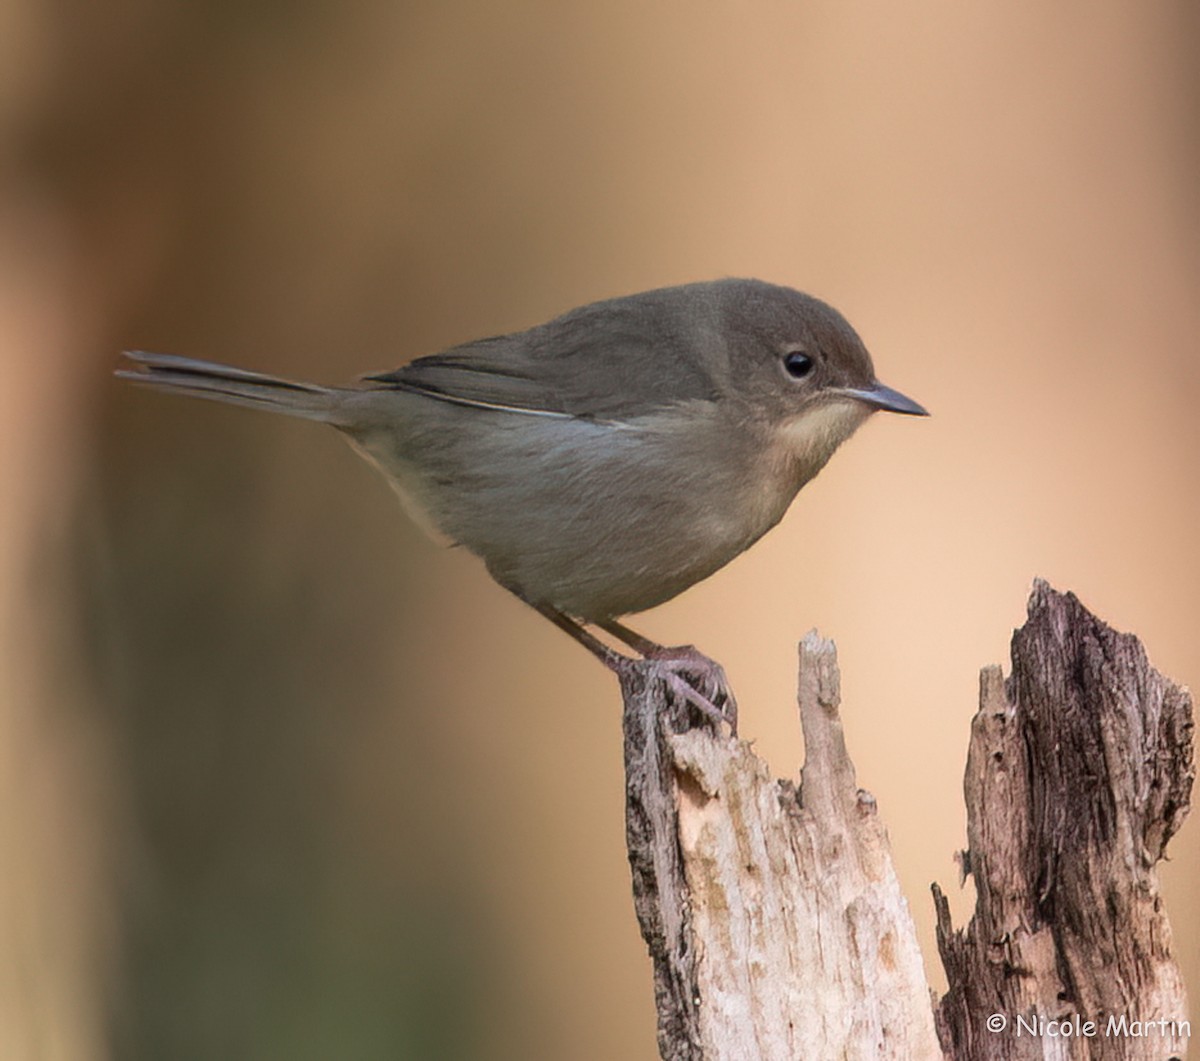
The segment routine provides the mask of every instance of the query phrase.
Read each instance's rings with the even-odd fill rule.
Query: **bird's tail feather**
[[[294,381],[215,363],[178,356],[127,350],[124,355],[137,367],[118,369],[114,375],[138,384],[232,404],[337,424],[343,390]]]

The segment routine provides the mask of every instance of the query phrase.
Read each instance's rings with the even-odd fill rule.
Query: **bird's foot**
[[[664,683],[679,701],[694,708],[717,727],[729,725],[731,736],[737,736],[737,705],[723,667],[690,645],[663,646],[646,638],[615,620],[598,621],[596,625],[638,652],[644,659],[639,660],[622,654],[605,644],[578,622],[550,605],[534,604],[535,608],[586,648],[622,680],[647,663],[650,676]]]
[[[719,726],[723,723],[729,726],[731,736],[737,736],[737,703],[723,667],[715,661],[701,653],[692,645],[680,646],[656,646],[654,650],[642,653],[652,665],[651,673],[666,685],[678,699],[698,710],[701,714]]]

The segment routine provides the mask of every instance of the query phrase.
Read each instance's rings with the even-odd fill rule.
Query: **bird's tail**
[[[137,367],[118,369],[114,375],[138,384],[178,393],[335,424],[340,424],[339,412],[345,390],[289,380],[215,363],[178,356],[127,350],[124,355]]]

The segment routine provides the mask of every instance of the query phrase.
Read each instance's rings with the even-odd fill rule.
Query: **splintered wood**
[[[946,899],[935,885],[939,946],[950,986],[938,1009],[939,1029],[948,1054],[959,1061],[1053,1057],[1158,1061],[1186,1056],[1189,1032],[1184,984],[1171,950],[1171,935],[1155,867],[1188,811],[1194,774],[1191,694],[1154,670],[1136,636],[1115,632],[1086,610],[1072,594],[1059,594],[1039,580],[1030,599],[1027,622],[1012,638],[1012,674],[1005,682],[998,666],[982,671],[980,708],[974,719],[964,786],[968,815],[968,848],[961,857],[977,888],[976,912],[965,929],[952,930]]]
[[[834,645],[810,632],[800,646],[799,705],[807,755],[799,784],[774,780],[749,746],[715,730],[673,698],[657,664],[649,660],[623,677],[628,843],[637,915],[653,960],[660,1054],[671,1061],[830,1061],[1008,1061],[1012,1059],[1164,1059],[1185,1057],[1191,1026],[1154,867],[1187,813],[1194,774],[1191,696],[1152,668],[1137,638],[1112,631],[1068,595],[1036,582],[1026,624],[1013,635],[1011,678],[994,666],[983,670],[964,783],[970,825],[962,867],[976,882],[977,910],[966,928],[954,930],[943,893],[934,885],[939,946],[950,990],[935,1004],[927,985],[909,911],[896,879],[887,836],[871,796],[858,788],[838,717],[839,682]]]
[[[923,967],[911,918],[894,873],[888,843],[871,795],[858,789],[838,718],[839,682],[834,645],[812,633],[800,645],[800,711],[808,755],[799,786],[775,780],[745,742],[714,738],[709,729],[677,730],[686,724],[673,704],[663,704],[665,686],[653,680],[626,686],[626,757],[628,777],[628,834],[639,918],[654,960],[660,1052],[669,1059],[899,1059],[940,1057]]]

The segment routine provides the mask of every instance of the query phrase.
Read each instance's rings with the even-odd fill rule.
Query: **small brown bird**
[[[734,702],[719,666],[689,646],[668,649],[640,636],[618,620],[668,600],[727,564],[778,522],[801,487],[817,474],[837,448],[875,410],[927,416],[922,406],[877,381],[868,351],[846,320],[827,304],[801,292],[755,280],[728,279],[661,289],[586,305],[530,330],[466,343],[344,388],[297,382],[183,357],[131,351],[136,367],[116,374],[149,386],[329,423],[384,472],[420,525],[480,556],[495,580],[567,631],[619,674],[633,662],[584,628],[594,624],[647,658],[665,661],[664,679],[704,713],[737,724]]]

